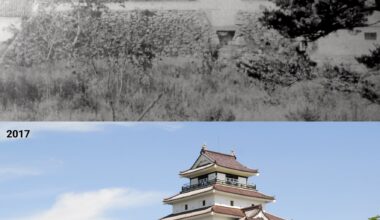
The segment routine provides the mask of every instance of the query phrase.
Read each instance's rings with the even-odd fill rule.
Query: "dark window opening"
[[[227,174],[226,173],[226,177],[229,178],[234,179],[238,179],[238,176],[237,175]]]
[[[206,205],[206,201],[204,199],[202,202],[203,207],[204,206]]]
[[[230,206],[234,206],[234,201],[231,200],[230,202]]]
[[[234,38],[235,32],[236,31],[217,31],[217,35],[221,46],[229,45],[227,44]]]
[[[185,204],[185,210],[188,210],[188,206],[189,205]]]
[[[367,32],[363,34],[365,35],[364,36],[365,40],[377,40],[377,33],[375,32]]]
[[[208,182],[208,173],[207,175],[203,175],[198,177],[198,184],[203,185],[203,184],[207,184]]]
[[[232,184],[238,184],[238,176],[229,174],[226,174],[226,177],[227,183]]]

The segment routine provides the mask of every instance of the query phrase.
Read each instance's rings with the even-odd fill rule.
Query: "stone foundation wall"
[[[132,54],[147,47],[157,57],[193,56],[200,55],[208,46],[212,28],[211,27],[204,12],[200,11],[160,11],[121,11],[117,12],[113,11],[102,15],[100,23],[88,23],[86,28],[82,28],[82,32],[78,39],[79,45],[73,45],[76,32],[75,15],[69,12],[62,12],[57,15],[47,14],[42,14],[36,15],[33,19],[23,26],[23,28],[12,51],[7,54],[8,60],[13,60],[17,63],[25,65],[30,65],[42,62],[46,62],[47,58],[55,60],[60,60],[64,59],[74,52],[78,56],[87,56],[84,54],[93,54],[90,56],[96,56],[111,52],[112,54],[125,53],[124,49],[131,50]],[[49,48],[48,43],[44,39],[54,39],[54,46]],[[98,42],[103,42],[100,46]],[[102,48],[106,43],[106,47]]]
[[[163,46],[163,47],[159,55],[164,56],[181,56],[192,55],[198,53],[204,49],[204,45],[208,40],[212,33],[211,28],[206,15],[203,11],[187,10],[189,11],[169,10],[158,10],[156,11],[147,11],[152,14],[147,24],[147,28],[152,36],[154,42],[158,47]],[[115,19],[120,18],[124,19],[124,22],[131,22],[131,15],[135,12],[121,11],[117,11],[109,14],[106,19]]]

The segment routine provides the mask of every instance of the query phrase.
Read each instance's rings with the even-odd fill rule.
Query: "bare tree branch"
[[[145,116],[157,103],[161,98],[163,95],[163,93],[160,93],[157,97],[147,108],[138,118],[136,121],[141,121]]]

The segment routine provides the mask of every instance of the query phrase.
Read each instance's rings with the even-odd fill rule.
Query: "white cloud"
[[[96,191],[80,193],[66,193],[58,197],[56,201],[50,209],[41,212],[30,216],[19,218],[16,220],[96,220],[107,220],[112,219],[106,215],[110,214],[112,210],[123,209],[139,206],[145,206],[154,204],[160,202],[163,195],[162,193],[141,191],[122,188],[107,188]]]
[[[147,127],[151,127],[161,129],[166,131],[173,132],[181,129],[185,126],[181,123],[175,122],[120,122],[122,123],[117,123],[118,125],[126,127],[136,127],[140,128]]]
[[[161,122],[157,124],[156,125],[163,129],[167,131],[169,131],[173,132],[179,130],[183,128],[183,124],[175,122]]]
[[[42,171],[33,168],[23,167],[13,167],[7,166],[9,167],[0,167],[0,181],[5,180],[22,177],[29,176],[38,176],[42,174]]]

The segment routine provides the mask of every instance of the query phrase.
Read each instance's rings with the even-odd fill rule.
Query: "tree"
[[[264,24],[279,31],[284,37],[291,38],[303,37],[309,41],[314,41],[321,37],[325,36],[340,29],[352,29],[356,27],[369,26],[367,17],[376,10],[380,10],[380,4],[379,0],[371,5],[368,0],[274,0],[279,9],[270,10],[266,10],[261,20]]]
[[[372,14],[375,10],[380,10],[380,0],[347,0],[274,0],[278,8],[271,10],[266,10],[260,20],[265,26],[275,29],[282,35],[287,38],[293,39],[298,38],[302,38],[307,41],[315,41],[336,31],[342,29],[352,30],[356,27],[363,27],[373,25],[368,23],[368,16]],[[367,80],[373,77],[365,77],[352,80],[357,73],[346,70],[340,70],[332,69],[333,76],[338,85],[345,85],[336,87],[337,90],[345,92],[359,92],[365,98],[374,103],[380,104],[380,96],[378,92],[376,83]],[[358,62],[362,63],[369,68],[376,70],[379,68],[380,47],[378,45],[375,50],[371,51],[371,55],[365,55],[357,58]],[[380,24],[380,21],[375,22]]]
[[[380,219],[380,215],[375,216],[367,219],[372,220],[379,220]]]
[[[358,62],[363,64],[368,68],[375,70],[380,70],[380,45],[376,45],[376,48],[373,50],[371,50],[369,55],[363,55],[359,57],[356,58]]]

